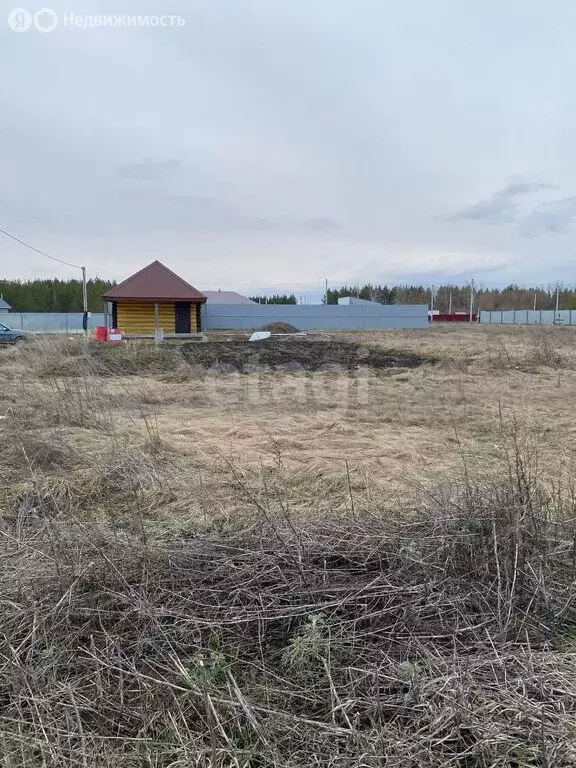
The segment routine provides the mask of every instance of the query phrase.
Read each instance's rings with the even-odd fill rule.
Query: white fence
[[[359,304],[355,300],[349,304],[331,305],[312,305],[206,304],[202,306],[202,330],[239,329],[248,330],[258,328],[273,322],[281,321],[292,325],[301,330],[321,329],[334,330],[416,329],[428,327],[427,305],[384,305],[374,302],[363,301]],[[83,313],[29,313],[9,312],[0,314],[0,322],[12,328],[43,333],[63,333],[70,334],[82,332]],[[95,326],[106,326],[106,315],[102,313],[89,313],[88,328],[92,332]]]
[[[409,329],[426,328],[428,324],[427,305],[384,305],[374,302],[351,303],[347,305],[307,305],[213,304],[209,302],[202,306],[202,328],[206,330],[214,329],[241,329],[246,330],[260,328],[272,322],[285,322],[301,330],[321,329],[326,330],[344,329],[359,330],[392,329]]]
[[[83,313],[30,313],[9,312],[0,314],[0,322],[14,329],[50,333],[78,333],[83,331]],[[97,326],[102,326],[106,325],[104,313],[89,313],[88,322],[88,327],[91,332]]]
[[[576,325],[576,310],[500,310],[496,311],[481,311],[479,322],[487,324],[518,324],[541,325]]]

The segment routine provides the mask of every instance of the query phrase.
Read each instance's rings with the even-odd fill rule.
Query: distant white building
[[[0,293],[0,313],[6,313],[11,311],[11,305],[10,305],[4,300],[2,295]]]
[[[207,290],[201,292],[206,296],[208,304],[256,304],[251,299],[236,292],[232,291],[224,291],[220,290],[214,291],[205,291]]]
[[[344,297],[339,297],[337,301],[339,305],[357,305],[367,304],[372,305],[376,303],[371,301],[352,296],[348,296]]]

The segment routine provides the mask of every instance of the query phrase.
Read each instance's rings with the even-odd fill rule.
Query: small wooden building
[[[205,296],[157,260],[144,268],[107,292],[103,297],[109,304],[109,311],[112,317],[112,327],[119,328],[127,334],[154,334],[156,329],[162,329],[165,335],[177,334],[186,335],[201,332],[201,305],[207,301]]]

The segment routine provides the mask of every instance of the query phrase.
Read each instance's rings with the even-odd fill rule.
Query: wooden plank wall
[[[144,302],[117,302],[117,320],[119,328],[128,334],[135,334],[139,333],[154,334],[155,330],[155,322],[154,303]],[[162,303],[158,305],[159,327],[167,334],[175,333],[175,312],[174,303]]]
[[[197,304],[195,303],[191,303],[190,308],[190,325],[191,333],[198,333],[197,320],[197,308],[196,310]]]

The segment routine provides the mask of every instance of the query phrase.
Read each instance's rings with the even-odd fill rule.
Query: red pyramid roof
[[[113,301],[118,300],[183,301],[203,302],[207,297],[173,272],[160,262],[156,260],[118,285],[108,291],[102,298]]]

